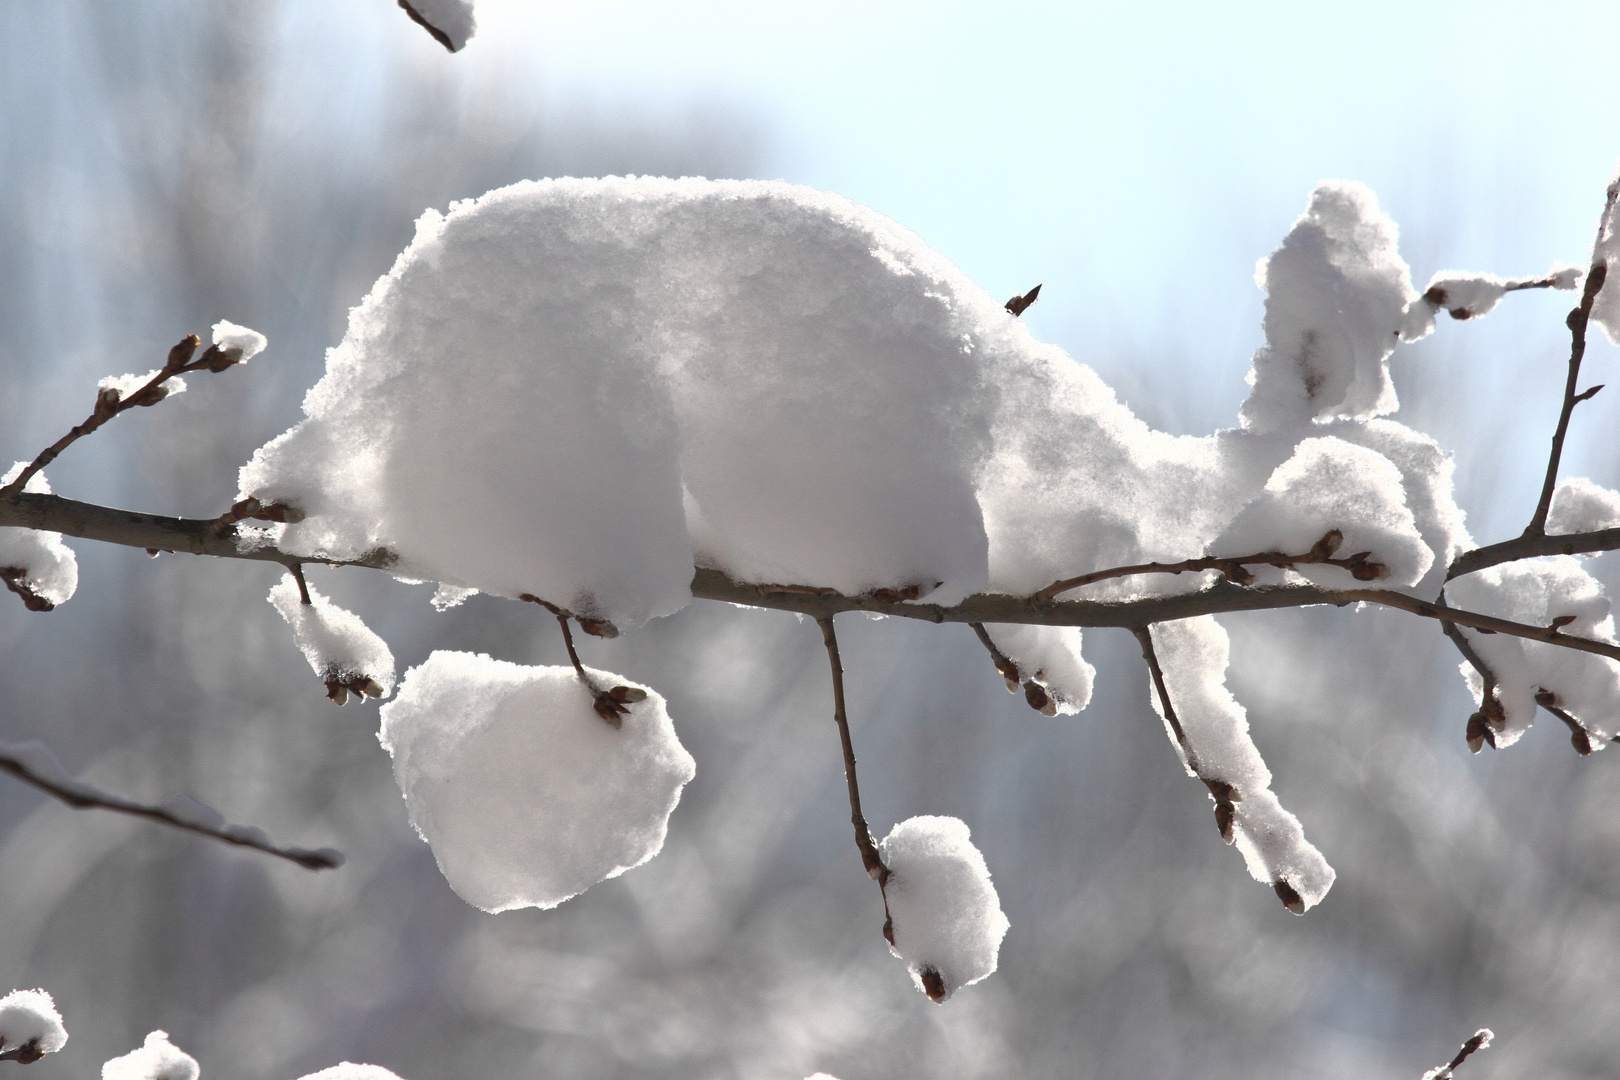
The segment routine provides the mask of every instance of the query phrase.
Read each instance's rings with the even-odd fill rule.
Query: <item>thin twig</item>
[[[611,628],[611,624],[597,620],[585,620],[558,606],[531,594],[523,593],[518,599],[539,605],[554,615],[561,630],[567,653],[578,678],[593,698],[593,708],[599,717],[616,729],[622,727],[622,717],[630,713],[629,705],[646,699],[646,692],[638,688],[623,685],[605,689],[590,676],[579,658],[569,623],[570,618],[581,624],[582,629],[590,630],[588,622]],[[615,628],[612,634],[597,632],[597,636],[611,637],[618,635]]]
[[[423,28],[440,44],[452,53],[457,51],[456,47],[451,38],[442,30],[430,22],[407,0],[398,0],[398,4],[405,12],[411,20]]]
[[[257,828],[226,824],[212,825],[189,819],[162,806],[152,806],[134,802],[67,778],[40,771],[38,765],[16,752],[18,746],[0,748],[0,770],[28,783],[76,809],[106,809],[146,819],[228,843],[253,849],[288,860],[310,870],[332,869],[342,866],[346,860],[342,853],[330,848],[314,850],[276,846]]]
[[[1552,441],[1544,483],[1535,512],[1523,535],[1529,537],[1542,537],[1555,487],[1563,448],[1571,416],[1576,405],[1591,394],[1577,394],[1578,377],[1586,346],[1586,338],[1592,306],[1606,278],[1607,262],[1605,258],[1596,258],[1587,273],[1580,304],[1570,312],[1566,320],[1572,341],[1562,408]],[[1605,207],[1599,223],[1597,238],[1599,245],[1614,212],[1617,194],[1620,194],[1620,184],[1611,184],[1607,191]]]
[[[288,563],[287,568],[297,585],[299,591],[301,604],[307,606],[313,603],[301,564],[297,562]]]
[[[0,1061],[15,1061],[21,1064],[28,1064],[38,1060],[44,1056],[46,1052],[41,1049],[37,1040],[31,1039],[11,1049],[0,1054]]]
[[[212,345],[194,362],[192,357],[201,342],[196,335],[188,335],[171,349],[165,364],[146,384],[128,395],[121,396],[112,390],[103,390],[98,395],[95,408],[88,418],[44,450],[9,483],[0,488],[0,499],[15,500],[32,477],[41,471],[77,440],[92,433],[115,416],[134,407],[154,405],[168,395],[162,385],[177,375],[199,370],[221,371],[238,361],[229,354]]]
[[[1237,557],[1200,557],[1173,563],[1154,562],[1103,569],[1054,582],[1031,596],[1032,603],[1044,603],[1067,591],[1102,580],[1149,574],[1172,574],[1218,570],[1235,584],[1246,585],[1254,580],[1245,567],[1249,565],[1265,565],[1292,570],[1297,564],[1332,565],[1346,570],[1357,580],[1367,581],[1380,579],[1387,574],[1387,568],[1370,560],[1370,552],[1361,552],[1343,559],[1333,557],[1343,538],[1339,530],[1331,530],[1305,555],[1289,555],[1272,551]]]
[[[1496,748],[1496,733],[1504,729],[1506,724],[1505,710],[1497,693],[1498,681],[1493,669],[1485,662],[1455,623],[1442,620],[1442,630],[1482,679],[1481,708],[1469,717],[1465,733],[1466,742],[1472,752],[1478,754],[1486,744]],[[1442,609],[1448,608],[1443,586],[1435,604]]]
[[[1490,1029],[1482,1028],[1466,1041],[1459,1051],[1449,1063],[1425,1074],[1424,1080],[1452,1080],[1454,1071],[1476,1051],[1489,1047],[1494,1034]]]
[[[834,701],[834,717],[839,729],[842,746],[851,818],[864,867],[870,876],[882,887],[886,886],[889,873],[872,839],[867,822],[862,811],[856,769],[856,759],[848,722],[841,661],[832,616],[816,619],[821,629],[831,669]]]

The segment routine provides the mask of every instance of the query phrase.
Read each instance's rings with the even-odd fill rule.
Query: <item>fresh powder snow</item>
[[[1557,484],[1552,497],[1545,526],[1547,534],[1562,535],[1603,530],[1620,527],[1620,494],[1585,478],[1568,478]]]
[[[669,817],[696,765],[678,740],[661,696],[648,690],[614,728],[593,710],[593,696],[572,668],[523,666],[468,653],[437,651],[407,673],[397,698],[382,709],[380,740],[389,753],[414,826],[430,845],[450,886],[469,903],[491,912],[521,907],[551,908],[598,882],[652,859],[663,846]],[[609,673],[585,669],[601,688],[638,687]]]
[[[374,1065],[344,1062],[305,1076],[299,1080],[402,1080],[396,1074],[382,1067]]]
[[[387,644],[352,613],[336,606],[311,586],[309,590],[310,604],[302,603],[297,583],[289,574],[272,589],[267,599],[291,627],[295,643],[318,676],[325,682],[361,687],[367,695],[382,698],[392,692],[396,680],[395,660]]]
[[[0,526],[0,572],[38,599],[36,603],[43,607],[53,607],[69,600],[77,589],[78,569],[75,553],[63,543],[61,533]],[[42,471],[31,477],[23,490],[30,493],[50,494],[50,487]],[[0,488],[19,477],[28,462],[16,462],[0,480]]]

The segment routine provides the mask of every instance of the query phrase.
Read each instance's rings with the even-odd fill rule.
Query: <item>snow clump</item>
[[[1386,362],[1398,339],[1414,340],[1432,329],[1432,320],[1407,326],[1408,309],[1417,298],[1407,265],[1397,253],[1397,229],[1365,185],[1348,181],[1321,184],[1277,251],[1257,265],[1256,280],[1267,292],[1264,321],[1266,343],[1254,356],[1250,380],[1253,390],[1240,410],[1245,427],[1272,432],[1313,418],[1366,417],[1393,411],[1398,405]]]
[[[1352,579],[1352,571],[1336,566],[1302,563],[1294,571],[1326,587],[1354,587],[1382,580],[1387,586],[1410,586],[1420,580],[1434,562],[1434,554],[1417,530],[1415,518],[1406,501],[1399,469],[1379,452],[1330,436],[1301,440],[1291,457],[1273,472],[1260,496],[1244,509],[1211,547],[1211,554],[1240,556],[1268,551],[1304,555],[1332,531],[1338,537],[1327,545],[1342,559],[1369,551],[1365,573],[1377,576]],[[1255,566],[1256,580],[1275,580],[1281,570]]]
[[[889,875],[884,891],[892,923],[892,951],[906,962],[918,987],[936,1002],[947,1000],[956,989],[982,980],[997,969],[999,944],[1009,928],[983,856],[970,841],[970,830],[963,821],[952,817],[916,816],[900,823],[877,845]]]
[[[109,1060],[102,1067],[102,1080],[198,1080],[200,1070],[196,1060],[172,1044],[165,1031],[155,1030],[147,1035],[142,1046],[123,1056]]]
[[[12,527],[0,527],[0,574],[22,591],[25,603],[34,610],[49,610],[71,598],[78,585],[78,570],[75,552],[63,543],[60,533]],[[50,494],[50,486],[42,472],[33,475],[22,490],[29,493]],[[28,462],[17,462],[0,479],[0,488],[19,477]]]
[[[1022,678],[1034,681],[1045,689],[1050,700],[1053,715],[1071,715],[1083,710],[1089,703],[1096,669],[1081,654],[1081,631],[1073,627],[1053,627],[1025,624],[986,624],[985,629],[997,647],[1016,664]]]
[[[344,1062],[303,1077],[299,1080],[402,1080],[396,1074],[382,1067],[374,1065]]]
[[[221,352],[234,358],[237,363],[244,364],[263,351],[268,346],[267,338],[261,333],[222,319],[212,327],[212,342]]]
[[[1150,629],[1167,688],[1187,744],[1183,748],[1166,718],[1166,731],[1189,773],[1210,783],[1223,835],[1238,847],[1254,880],[1273,885],[1290,909],[1299,915],[1324,899],[1336,876],[1318,849],[1305,839],[1298,819],[1282,807],[1270,788],[1272,776],[1249,735],[1246,713],[1224,684],[1231,649],[1226,631],[1211,615],[1157,624]],[[1154,694],[1154,707],[1164,716],[1162,705]]]
[[[397,698],[382,709],[380,740],[389,753],[414,826],[429,844],[450,886],[466,901],[491,913],[521,907],[552,908],[596,883],[650,860],[662,848],[669,818],[696,764],[678,740],[661,696],[603,671],[585,670],[601,689],[626,685],[647,695],[630,705],[619,729],[609,725],[593,708],[593,696],[572,668],[522,666],[468,653],[437,651],[407,674]]]
[[[310,604],[302,603],[297,582],[288,574],[272,589],[267,598],[292,629],[295,643],[323,682],[353,689],[355,693],[384,699],[392,690],[396,681],[395,660],[386,642],[371,630],[354,614],[333,604],[313,587],[309,587]]]
[[[1620,527],[1620,493],[1601,486],[1586,478],[1569,478],[1560,482],[1555,489],[1551,501],[1545,527],[1547,534],[1562,535],[1597,531]]]
[[[1572,715],[1590,737],[1586,750],[1600,750],[1620,729],[1620,663],[1601,656],[1505,634],[1486,634],[1464,627],[1458,627],[1499,682],[1496,693],[1503,710],[1502,725],[1492,730],[1493,745],[1501,749],[1517,741],[1534,720],[1539,694],[1546,693],[1548,703]],[[1561,619],[1560,632],[1613,644],[1616,639],[1610,601],[1601,584],[1572,556],[1558,556],[1499,565],[1454,579],[1447,586],[1448,600],[1457,607],[1544,628]],[[1483,680],[1470,664],[1463,663],[1462,671],[1477,702],[1483,702]]]
[[[31,1044],[40,1054],[56,1052],[65,1045],[68,1035],[50,994],[42,989],[30,990],[14,990],[0,1000],[0,1053],[10,1052]]]

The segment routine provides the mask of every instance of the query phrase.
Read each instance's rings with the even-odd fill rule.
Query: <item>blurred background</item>
[[[1234,616],[1232,681],[1285,802],[1340,874],[1324,905],[1295,919],[1218,839],[1203,787],[1185,778],[1149,704],[1136,644],[1124,633],[1088,633],[1099,689],[1081,716],[1046,720],[1008,694],[968,629],[841,620],[866,810],[878,834],[911,814],[956,814],[972,826],[1012,923],[997,975],[934,1007],[881,942],[882,908],[852,842],[819,633],[789,616],[702,603],[611,643],[587,641],[585,660],[659,687],[698,766],[658,859],[553,910],[484,915],[454,897],[406,820],[370,706],[332,707],[265,598],[278,569],[79,544],[79,595],[44,616],[0,596],[0,740],[45,739],[73,773],[134,798],[188,792],[286,843],[343,848],[349,865],[323,874],[107,813],[73,811],[0,777],[0,988],[44,986],[55,995],[73,1039],[28,1075],[83,1078],[162,1027],[215,1078],[287,1080],[346,1059],[382,1064],[410,1080],[542,1078],[1061,1077],[1402,1077],[1414,1080],[1486,1024],[1499,1042],[1464,1066],[1468,1078],[1620,1076],[1620,750],[1580,760],[1550,717],[1510,751],[1469,756],[1458,658],[1434,627],[1392,612],[1300,611]],[[1620,13],[1608,4],[979,4],[480,1],[478,36],[452,57],[385,0],[18,0],[0,6],[0,461],[28,458],[89,412],[98,377],[153,367],[177,339],[225,317],[268,334],[267,353],[76,445],[49,472],[59,493],[156,512],[212,517],[231,503],[239,463],[291,423],[354,305],[408,241],[419,212],[526,177],[620,173],[783,178],[841,192],[908,225],[998,297],[1045,285],[1028,322],[1106,378],[1147,421],[1181,434],[1233,425],[1262,310],[1252,275],[1324,177],[1366,180],[1397,222],[1419,286],[1442,267],[1524,275],[1585,257],[1620,143],[1612,54]],[[1451,323],[1393,360],[1404,420],[1456,452],[1459,499],[1482,542],[1518,534],[1533,507],[1563,384],[1568,294],[1519,294],[1480,323]],[[365,572],[315,571],[317,585],[388,638],[403,668],[444,647],[539,664],[564,659],[550,618],[489,597],[437,614],[426,589]],[[1578,411],[1565,472],[1620,485],[1614,391]],[[1615,381],[1617,350],[1595,342],[1586,382]]]

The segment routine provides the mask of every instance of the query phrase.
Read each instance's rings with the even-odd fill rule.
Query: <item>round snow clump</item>
[[[147,1035],[143,1045],[127,1054],[107,1061],[102,1068],[102,1080],[198,1080],[200,1071],[197,1061],[170,1043],[166,1031],[156,1030]]]
[[[397,699],[382,709],[380,740],[389,753],[414,826],[428,843],[452,888],[469,903],[490,912],[522,907],[551,908],[595,884],[651,859],[663,847],[668,819],[695,770],[695,762],[679,742],[661,696],[603,671],[586,670],[602,691],[626,685],[631,702],[617,729],[595,712],[593,696],[572,668],[523,666],[468,653],[438,651],[407,674]]]
[[[15,990],[0,999],[0,1053],[12,1051],[32,1043],[41,1054],[58,1051],[65,1045],[68,1035],[50,994],[42,989],[30,990]]]
[[[1546,523],[1546,533],[1554,535],[1561,535],[1604,530],[1620,526],[1620,493],[1603,487],[1586,478],[1575,477],[1560,481],[1553,494]]]
[[[918,987],[935,1001],[944,1002],[956,989],[981,980],[996,970],[999,945],[1009,927],[982,855],[970,841],[970,829],[958,818],[920,815],[899,823],[878,846],[890,873],[884,890],[892,924],[892,951],[906,962]]]
[[[397,1075],[382,1067],[374,1065],[343,1062],[338,1065],[307,1075],[299,1080],[402,1080]]]
[[[271,591],[267,598],[292,629],[295,643],[322,681],[352,689],[357,694],[383,698],[391,692],[395,683],[395,660],[386,642],[366,626],[358,616],[335,605],[311,586],[308,590],[311,603],[302,603],[296,580],[287,575]],[[336,699],[342,704],[347,697],[345,693]]]

